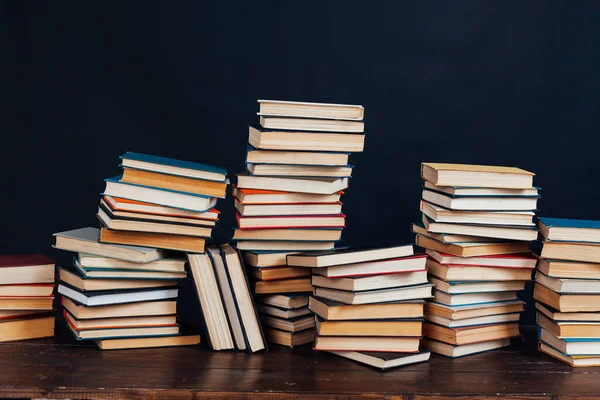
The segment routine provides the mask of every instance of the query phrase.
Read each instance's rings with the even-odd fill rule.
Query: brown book
[[[53,315],[46,315],[31,318],[15,319],[7,320],[0,322],[0,342],[6,342],[31,339],[50,337],[54,336],[54,327],[55,319]]]
[[[546,354],[573,367],[589,367],[600,366],[600,357],[596,356],[571,356],[565,355],[559,351],[548,345],[540,341],[538,347],[541,352]]]
[[[340,239],[342,231],[341,229],[235,229],[232,240],[264,240],[287,241],[336,241]]]
[[[422,321],[418,320],[386,320],[376,321],[372,320],[360,321],[323,321],[318,318],[316,324],[318,336],[377,336],[392,337],[396,336],[403,337],[422,337]]]
[[[38,254],[20,254],[18,255],[0,255],[0,284],[6,285],[11,284],[54,283],[54,262],[44,255]]]
[[[294,347],[314,342],[313,341],[314,336],[314,332],[311,328],[303,331],[295,332],[288,332],[277,329],[271,328],[264,328],[264,333],[267,340],[269,342],[289,347]]]
[[[494,242],[490,243],[464,243],[460,244],[456,243],[442,243],[425,236],[417,234],[416,237],[416,243],[417,245],[425,248],[463,257],[467,257],[487,255],[505,254],[529,252],[529,242],[502,242],[498,243]]]
[[[0,310],[52,310],[53,306],[54,296],[47,296],[43,297],[0,297]]]
[[[348,305],[325,299],[310,297],[309,302],[309,307],[311,311],[323,319],[330,321],[333,320],[365,320],[388,319],[411,318],[422,318],[424,301],[384,303],[353,305]]]
[[[143,316],[168,315],[176,314],[176,306],[177,302],[175,300],[163,301],[156,301],[121,304],[101,306],[87,307],[83,305],[79,305],[62,295],[61,300],[62,306],[77,319],[88,319],[111,318]]]
[[[541,256],[543,258],[555,260],[566,260],[574,262],[583,262],[596,263],[600,258],[600,244],[568,242],[556,242],[544,241]]]
[[[364,133],[364,122],[355,120],[324,119],[304,118],[287,117],[265,116],[260,115],[260,124],[263,128],[270,129],[293,130],[304,131],[327,132]]]
[[[440,325],[425,322],[423,325],[423,335],[429,338],[454,345],[462,345],[514,337],[520,335],[519,330],[518,323],[499,324],[478,326],[463,328],[447,328]]]
[[[200,344],[200,335],[176,335],[176,336],[127,338],[117,339],[104,339],[95,341],[98,346],[101,350],[132,349],[141,348],[171,347],[178,346],[188,346]]]
[[[456,265],[452,266],[441,264],[429,257],[426,264],[430,274],[438,277],[446,281],[507,281],[527,281],[531,280],[532,272],[532,268],[496,267],[468,266]]]
[[[260,108],[259,115],[283,116],[288,117],[298,117],[324,119],[343,119],[362,120],[364,116],[364,106],[358,105],[322,103],[289,101],[271,100],[263,100],[258,100]]]
[[[299,267],[288,267],[285,266],[281,267],[255,268],[248,269],[252,276],[260,280],[266,281],[282,279],[286,279],[304,277],[311,277],[311,269],[307,268]]]
[[[135,279],[84,279],[80,276],[61,267],[59,267],[58,272],[60,280],[65,283],[82,291],[97,290],[111,290],[134,289],[156,287],[169,287],[177,283],[172,280],[144,279],[137,280]]]
[[[534,290],[534,299],[555,309],[562,312],[596,312],[600,311],[600,294],[562,294],[555,292],[548,288],[538,283],[535,283]]]
[[[554,335],[561,338],[596,338],[599,336],[598,332],[600,332],[600,322],[594,322],[590,321],[586,322],[574,322],[568,321],[556,322],[551,320],[539,312],[537,312],[536,315],[538,325]]]
[[[264,253],[258,252],[247,251],[242,253],[244,262],[246,266],[261,267],[265,267],[286,266],[286,256],[289,254],[293,254],[293,252],[277,252],[273,253],[269,252]]]
[[[260,320],[263,327],[268,327],[283,330],[289,332],[297,332],[312,328],[315,326],[315,321],[312,315],[300,317],[292,319],[288,319],[280,318],[272,316],[265,315],[261,315]]]
[[[502,339],[457,346],[425,338],[422,341],[422,346],[434,353],[440,354],[448,357],[455,358],[489,351],[509,346],[510,344],[510,339]]]
[[[564,260],[552,260],[540,258],[538,264],[538,270],[544,274],[555,278],[588,279],[600,280],[600,263],[595,263],[579,262]]]
[[[437,316],[451,320],[460,320],[485,316],[509,314],[522,312],[524,308],[524,303],[518,299],[517,301],[513,301],[489,303],[461,306],[449,306],[437,303],[429,302],[425,303],[425,314],[430,315]]]
[[[535,302],[535,306],[536,310],[545,315],[550,319],[555,322],[566,321],[581,321],[600,322],[600,312],[560,312],[546,306],[539,302]]]
[[[321,151],[325,152],[329,151],[340,152],[362,152],[364,148],[365,134],[353,134],[337,133],[333,135],[325,132],[307,132],[288,130],[271,130],[250,126],[249,129],[249,142],[254,148],[266,150]]]
[[[268,281],[256,281],[254,285],[255,293],[258,294],[283,293],[287,293],[308,292],[312,291],[312,287],[310,278],[301,278],[299,279],[287,279]]]
[[[532,187],[534,173],[519,168],[500,166],[475,165],[461,164],[439,163],[430,163],[426,162],[421,164],[421,175],[423,179],[439,186],[472,187],[504,188],[511,189],[531,189]]]
[[[225,198],[227,183],[226,181],[223,182],[198,179],[161,173],[129,168],[124,168],[121,181],[146,186],[162,188],[177,191],[198,194],[213,197]]]
[[[265,304],[287,310],[291,310],[300,308],[308,306],[308,296],[304,294],[271,294],[269,295],[264,295],[257,298],[257,302]]]
[[[130,245],[182,251],[192,253],[200,253],[204,252],[205,239],[201,238],[179,235],[140,232],[120,231],[112,230],[102,227],[100,234],[100,242],[125,245]]]
[[[372,351],[393,352],[414,353],[418,352],[420,337],[392,337],[370,336],[353,337],[347,336],[316,336],[314,350],[341,351]]]

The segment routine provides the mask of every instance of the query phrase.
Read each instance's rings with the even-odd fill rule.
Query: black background
[[[97,224],[95,214],[104,178],[119,174],[119,155],[129,150],[224,166],[232,175],[244,169],[248,123],[255,123],[258,98],[361,104],[366,107],[366,152],[350,157],[356,169],[343,203],[348,218],[343,242],[356,247],[399,244],[413,241],[408,225],[419,218],[420,179],[419,166],[422,161],[472,163],[516,166],[536,172],[535,184],[543,188],[540,216],[600,219],[597,155],[598,151],[600,87],[600,9],[597,2],[539,1],[432,1],[245,2],[241,1],[189,2],[19,2],[2,2],[3,17],[0,26],[6,57],[2,91],[6,98],[2,150],[2,253],[41,252],[64,258],[51,248],[53,232]],[[230,237],[233,218],[231,199],[221,203],[224,221],[217,237],[222,241]]]

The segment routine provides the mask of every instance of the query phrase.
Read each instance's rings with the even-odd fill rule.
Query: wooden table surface
[[[203,346],[195,347],[110,351],[101,352],[93,346],[76,342],[60,325],[56,338],[0,345],[0,398],[141,399],[227,399],[238,397],[257,399],[412,399],[459,399],[470,398],[485,399],[501,395],[511,399],[588,399],[600,396],[600,368],[574,369],[537,352],[535,348],[535,333],[529,330],[524,341],[518,340],[508,349],[453,360],[433,355],[431,362],[406,367],[384,373],[329,354],[312,351],[308,345],[291,350],[274,345],[270,352],[252,355],[228,352],[209,352]]]

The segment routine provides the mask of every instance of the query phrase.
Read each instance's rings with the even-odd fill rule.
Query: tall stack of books
[[[394,247],[366,250],[344,250],[316,253],[299,253],[286,256],[288,265],[312,269],[313,296],[309,302],[309,308],[315,314],[316,328],[314,350],[327,351],[346,358],[383,369],[429,360],[430,352],[418,352],[422,333],[424,299],[431,297],[432,285],[427,282],[426,258],[424,254],[415,255],[412,245]]]
[[[543,246],[536,273],[534,291],[535,307],[537,311],[537,322],[540,327],[539,340],[539,347],[542,352],[575,367],[600,366],[600,221],[595,221],[549,218],[539,218],[538,227],[543,239]]]
[[[22,254],[18,255],[0,255],[0,342],[5,342],[50,337],[54,335],[54,315],[53,310],[55,271],[54,261],[41,254],[29,255]]]
[[[524,289],[526,282],[530,280],[537,261],[529,252],[529,242],[537,239],[537,231],[533,219],[539,196],[538,188],[533,187],[533,173],[518,168],[474,165],[423,163],[421,173],[424,183],[421,205],[422,223],[413,224],[417,244],[426,249],[430,282],[435,285],[433,299],[425,305],[424,345],[432,351],[450,357],[457,357],[505,347],[510,344],[510,338],[519,335],[519,320],[524,303],[518,299],[516,292]]]
[[[238,249],[245,251],[243,256],[254,280],[254,288],[267,338],[272,342],[289,346],[312,342],[314,322],[307,307],[308,293],[312,290],[309,269],[286,266],[286,254],[302,251],[320,251],[333,249],[345,226],[345,220],[340,199],[354,168],[348,164],[350,152],[362,152],[364,145],[364,108],[358,105],[311,103],[259,100],[259,126],[250,126],[247,156],[247,172],[238,175],[237,185],[233,191],[237,213],[237,228],[233,237]]]

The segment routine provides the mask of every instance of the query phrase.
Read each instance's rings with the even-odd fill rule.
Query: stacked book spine
[[[543,241],[535,279],[534,296],[539,332],[539,348],[542,352],[574,367],[600,366],[600,221],[593,221],[551,218],[539,218],[538,225]]]
[[[17,255],[0,255],[0,342],[6,342],[49,337],[54,336],[54,324],[55,320],[53,311],[55,272],[55,266],[53,261],[44,255],[38,254],[30,255],[21,254]]]
[[[415,255],[412,244],[398,247],[363,250],[342,250],[312,254],[302,253],[288,255],[287,260],[289,265],[312,269],[313,294],[309,302],[309,308],[315,314],[316,332],[314,349],[333,353],[342,357],[383,369],[429,360],[430,352],[419,352],[422,333],[424,299],[431,297],[432,285],[427,282],[426,257],[423,253]]]
[[[247,153],[246,172],[238,175],[233,193],[237,215],[237,227],[233,238],[243,255],[251,277],[267,339],[274,343],[290,346],[311,343],[313,336],[314,321],[308,309],[308,295],[312,289],[309,270],[286,265],[286,255],[296,252],[331,250],[340,239],[346,221],[340,200],[352,174],[353,167],[348,164],[350,152],[361,152],[364,145],[363,106],[259,100],[259,125],[250,126]]]
[[[424,180],[421,205],[422,221],[413,225],[417,244],[426,249],[430,283],[434,285],[433,298],[425,305],[424,345],[432,351],[450,357],[458,357],[508,346],[511,338],[519,335],[519,321],[524,303],[518,299],[517,292],[524,289],[532,274],[537,261],[529,252],[529,243],[537,239],[537,232],[533,218],[539,196],[538,189],[532,186],[533,174],[518,168],[454,164],[423,163],[421,176]]]

